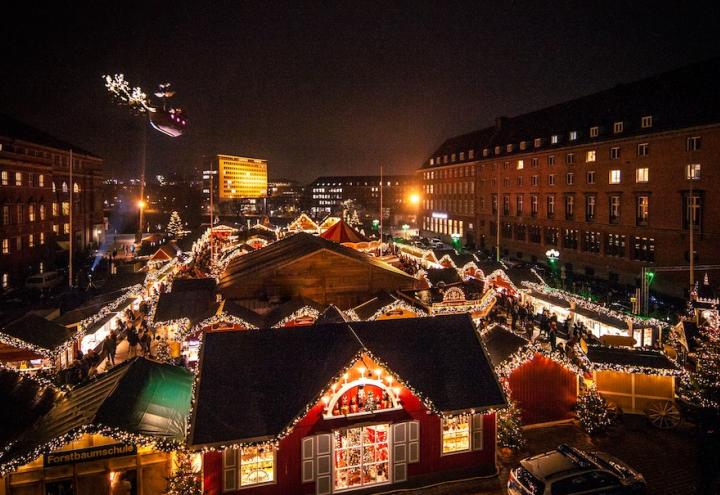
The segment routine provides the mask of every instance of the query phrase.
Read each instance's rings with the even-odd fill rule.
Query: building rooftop
[[[6,115],[0,114],[0,137],[4,137],[27,142],[55,149],[66,152],[72,149],[74,153],[80,154],[95,158],[100,158],[88,151],[60,139],[11,117]]]

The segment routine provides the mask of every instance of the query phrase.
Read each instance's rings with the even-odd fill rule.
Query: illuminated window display
[[[338,430],[333,433],[334,457],[334,484],[335,490],[341,490],[390,482],[389,469],[389,424],[382,424],[370,426]]]
[[[271,448],[257,447],[247,447],[240,450],[240,486],[247,486],[268,483],[274,481],[274,452]]]
[[[470,416],[464,415],[450,418],[443,418],[442,423],[442,450],[443,454],[465,451],[470,450]]]

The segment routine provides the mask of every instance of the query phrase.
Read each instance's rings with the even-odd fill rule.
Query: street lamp
[[[417,193],[411,193],[408,199],[410,203],[411,204],[415,206],[419,205],[421,199],[419,194]]]
[[[456,232],[451,234],[452,244],[456,251],[460,251],[462,247],[461,244],[461,235]]]

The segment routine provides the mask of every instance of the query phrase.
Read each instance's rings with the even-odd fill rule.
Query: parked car
[[[444,243],[438,238],[431,238],[429,241],[429,243],[432,248],[436,248],[443,247],[444,245]]]
[[[33,275],[27,278],[25,282],[25,287],[29,289],[34,289],[41,290],[53,288],[60,284],[62,280],[61,275],[56,271],[50,271]]]
[[[508,495],[542,495],[611,494],[638,494],[645,493],[646,483],[642,475],[623,462],[603,452],[587,452],[562,444],[557,449],[521,460],[519,467],[511,470],[508,485]]]

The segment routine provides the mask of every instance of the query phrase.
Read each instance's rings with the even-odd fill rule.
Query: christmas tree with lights
[[[167,478],[168,484],[167,489],[164,493],[167,495],[202,495],[202,488],[199,474],[193,468],[192,455],[187,452],[178,450],[175,455],[175,469],[171,476]]]
[[[183,233],[183,225],[180,217],[178,211],[173,211],[170,218],[169,222],[167,226],[167,231],[174,239],[178,239],[182,237]]]
[[[582,394],[578,399],[576,411],[578,419],[582,428],[589,434],[600,433],[607,429],[612,423],[612,417],[606,401],[597,391],[593,386]]]
[[[508,407],[497,413],[497,441],[500,446],[516,450],[523,448],[527,443],[522,431],[522,426],[521,411],[516,402],[508,395]]]
[[[696,369],[689,377],[681,391],[682,397],[695,406],[705,409],[720,409],[720,325],[717,325],[717,320],[700,327],[695,349]]]

